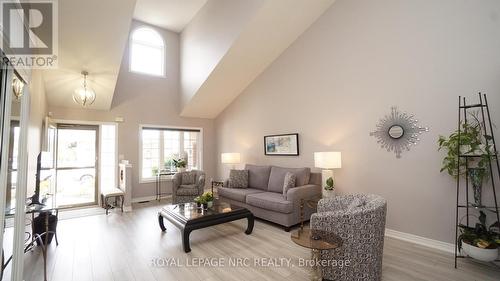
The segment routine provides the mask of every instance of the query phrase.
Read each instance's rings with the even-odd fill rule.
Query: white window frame
[[[138,146],[139,154],[139,184],[147,183],[151,183],[156,181],[155,177],[151,178],[142,178],[142,172],[143,164],[142,166],[143,157],[142,134],[144,128],[170,129],[177,130],[198,130],[200,135],[199,136],[199,165],[198,169],[203,170],[203,158],[204,152],[203,137],[204,135],[203,128],[199,127],[193,127],[160,125],[144,124],[139,124],[139,131],[138,135],[139,139],[139,148]],[[160,141],[160,159],[164,159],[164,147],[163,134],[161,134]],[[171,181],[173,178],[173,176],[162,177],[162,181]],[[182,150],[183,142],[181,137],[181,148]]]
[[[155,77],[161,77],[166,78],[166,46],[165,41],[163,37],[157,30],[152,27],[146,25],[142,25],[134,28],[129,37],[129,72],[152,76]],[[162,69],[161,74],[157,74],[140,71],[134,70],[132,68],[132,56],[134,44],[140,44],[146,46],[156,48],[160,48],[158,47],[147,43],[149,42],[135,41],[133,40],[133,36],[136,31],[143,28],[152,30],[154,32],[159,36],[162,41],[161,53]]]

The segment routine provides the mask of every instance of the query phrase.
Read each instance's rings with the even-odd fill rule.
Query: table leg
[[[252,233],[254,225],[254,218],[253,214],[249,214],[247,217],[248,223],[247,228],[245,232],[248,235]]]
[[[159,225],[162,231],[162,232],[166,231],[166,227],[164,225],[163,217],[159,212],[158,214],[158,219]]]
[[[188,227],[188,229],[185,228],[181,230],[182,240],[182,245],[185,252],[185,253],[189,253],[191,251],[189,239],[191,231]]]
[[[48,246],[49,228],[49,221],[50,213],[46,213],[48,214],[45,214],[45,235],[44,240],[45,240],[44,244],[45,250],[43,251],[44,265],[44,281],[47,281],[47,254]]]

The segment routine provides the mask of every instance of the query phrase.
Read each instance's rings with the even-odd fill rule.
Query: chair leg
[[[109,209],[108,202],[107,204],[107,199],[105,196],[104,201],[106,211],[106,215],[108,215]]]
[[[123,213],[124,200],[124,196],[122,196],[124,195],[120,196],[121,200],[121,212]]]

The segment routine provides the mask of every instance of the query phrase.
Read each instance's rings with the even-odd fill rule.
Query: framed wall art
[[[264,145],[265,155],[290,156],[299,156],[299,144],[298,133],[293,134],[289,134],[273,135],[264,136]]]

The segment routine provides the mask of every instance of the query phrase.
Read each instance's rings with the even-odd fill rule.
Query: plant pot
[[[471,257],[477,260],[479,260],[485,262],[491,262],[497,259],[498,257],[498,249],[484,249],[468,244],[465,242],[462,243],[462,248],[465,253],[466,254]]]
[[[468,175],[471,181],[474,195],[474,205],[477,206],[482,206],[482,185],[484,177],[485,169],[481,168],[470,168],[468,171]]]
[[[335,197],[335,190],[327,190],[323,189],[323,192],[322,197],[325,198],[330,198]]]
[[[185,172],[186,170],[186,168],[177,168],[177,172]]]
[[[209,201],[207,204],[208,208],[212,208],[213,204],[213,201]]]

